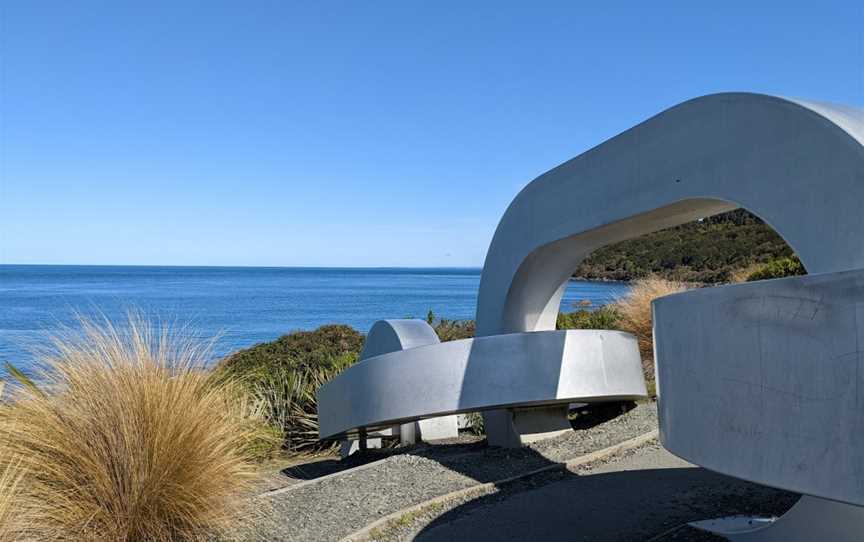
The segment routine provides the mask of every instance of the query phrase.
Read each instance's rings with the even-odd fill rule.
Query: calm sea
[[[426,269],[294,268],[163,267],[127,266],[38,266],[0,265],[0,361],[10,361],[26,369],[31,360],[30,348],[41,343],[61,324],[74,324],[76,312],[90,315],[97,311],[121,322],[130,308],[138,309],[150,316],[173,322],[189,323],[205,339],[221,334],[215,353],[220,356],[235,350],[273,339],[292,330],[311,329],[326,323],[345,323],[365,333],[377,319],[411,317],[424,318],[430,309],[438,316],[453,319],[474,318],[480,269],[430,268]],[[626,293],[628,285],[620,283],[571,281],[562,303],[562,310],[572,310],[573,303],[589,299],[596,308]]]

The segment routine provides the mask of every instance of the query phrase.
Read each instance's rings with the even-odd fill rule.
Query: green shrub
[[[475,336],[475,320],[450,320],[442,318],[437,318],[431,310],[429,310],[426,317],[427,324],[431,325],[442,342],[471,338]]]
[[[795,255],[789,257],[780,258],[772,261],[758,269],[747,277],[746,282],[779,278],[790,276],[805,275],[807,271],[798,257]]]
[[[363,346],[364,336],[349,326],[333,324],[322,326],[313,331],[298,331],[283,336],[271,342],[262,343],[247,349],[241,350],[229,356],[220,363],[220,369],[246,377],[264,376],[272,373],[277,369],[302,370],[336,367],[345,361],[344,356],[354,356],[354,362]]]
[[[217,369],[223,375],[243,382],[247,394],[259,404],[264,418],[273,431],[281,437],[285,449],[293,452],[329,448],[332,444],[318,442],[317,393],[320,386],[357,361],[364,339],[363,335],[349,326],[341,325],[324,325],[313,331],[298,331],[235,353],[223,360]]]
[[[320,387],[356,361],[356,355],[344,354],[335,359],[333,364],[327,367],[309,368],[302,370],[278,368],[255,382],[252,393],[261,407],[264,418],[272,428],[278,431],[284,443],[284,448],[292,452],[321,449],[331,447],[334,443],[321,443],[318,439],[317,392]]]
[[[620,314],[613,305],[608,305],[592,311],[585,309],[581,309],[573,312],[565,313],[562,312],[558,314],[556,328],[560,330],[569,329],[619,329],[619,324]]]

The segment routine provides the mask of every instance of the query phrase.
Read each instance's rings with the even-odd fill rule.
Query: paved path
[[[603,464],[586,473],[572,474],[560,481],[502,498],[493,495],[446,512],[420,532],[416,540],[426,542],[499,540],[644,541],[670,530],[675,532],[657,540],[716,540],[688,529],[674,528],[689,521],[738,513],[780,514],[794,502],[795,495],[739,481],[698,468],[677,458],[656,445],[650,445],[610,463]]]

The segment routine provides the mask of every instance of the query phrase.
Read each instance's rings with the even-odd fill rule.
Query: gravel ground
[[[227,538],[234,540],[300,540],[313,542],[338,540],[393,512],[443,494],[485,482],[498,480],[533,470],[601,449],[656,429],[656,405],[643,403],[629,412],[592,428],[575,431],[516,450],[489,447],[474,437],[444,443],[389,450],[370,450],[347,463],[352,466],[382,459],[375,464],[357,472],[347,473],[265,498],[257,499],[248,521]],[[542,474],[526,483],[525,489],[547,481]],[[270,479],[271,487],[281,485]]]

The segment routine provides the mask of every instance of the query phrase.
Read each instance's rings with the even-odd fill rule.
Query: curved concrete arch
[[[389,319],[376,321],[366,336],[359,360],[363,360],[380,355],[422,346],[441,343],[439,338],[432,327],[424,321],[413,319]]]
[[[856,109],[746,93],[726,93],[693,99],[671,108],[536,178],[519,193],[501,219],[486,257],[478,296],[477,336],[553,329],[566,282],[581,260],[601,246],[743,206],[763,218],[791,244],[811,272],[864,268],[864,213],[859,212],[864,193],[864,113]]]

